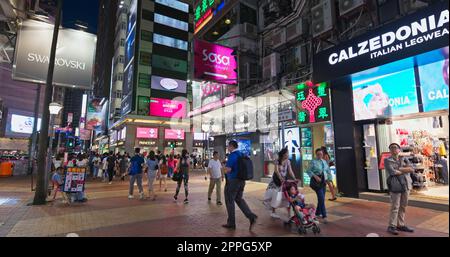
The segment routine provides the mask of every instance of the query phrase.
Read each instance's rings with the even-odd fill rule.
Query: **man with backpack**
[[[253,168],[250,159],[238,150],[238,143],[234,140],[229,142],[228,149],[230,153],[226,166],[226,184],[224,190],[225,199],[228,216],[227,224],[222,225],[222,227],[230,229],[236,229],[235,218],[235,202],[250,222],[249,230],[251,230],[257,220],[257,216],[251,211],[243,197],[245,185],[245,180],[252,179]]]
[[[130,178],[129,197],[128,195],[129,200],[134,198],[133,194],[135,181],[137,182],[138,190],[139,188],[140,199],[144,199],[144,195],[142,183],[142,169],[145,162],[144,158],[140,155],[140,148],[136,148],[135,151],[135,156],[132,157],[130,161],[130,167],[129,172]]]

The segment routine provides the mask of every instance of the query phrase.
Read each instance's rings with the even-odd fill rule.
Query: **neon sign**
[[[306,82],[298,85],[296,97],[298,113],[298,122],[301,124],[315,123],[317,122],[330,121],[330,107],[329,92],[329,88],[327,83],[314,84],[310,81]]]
[[[201,0],[197,6],[196,7],[194,13],[195,29],[194,34],[195,34],[203,28],[218,12],[222,10],[225,5],[225,4],[224,0],[220,1],[221,0]]]

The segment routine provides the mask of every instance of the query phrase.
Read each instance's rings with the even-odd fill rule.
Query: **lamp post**
[[[47,159],[47,167],[45,171],[45,188],[48,188],[48,184],[49,176],[48,171],[51,170],[52,157],[53,153],[53,147],[54,127],[54,122],[55,118],[59,113],[63,107],[58,103],[49,103],[50,121],[50,135],[48,152]]]
[[[61,12],[62,8],[63,0],[57,0],[57,6],[56,17],[54,26],[52,42],[50,52],[49,63],[46,84],[44,90],[45,90],[42,119],[41,126],[41,132],[43,132],[39,140],[38,157],[37,155],[38,162],[37,181],[36,186],[36,190],[33,202],[33,205],[42,205],[46,203],[47,192],[48,188],[46,188],[48,178],[46,176],[46,158],[47,151],[46,147],[49,139],[47,135],[49,127],[50,110],[45,107],[49,106],[52,99],[53,91],[53,77],[55,64],[56,54],[56,49],[58,38],[59,28],[61,21]]]

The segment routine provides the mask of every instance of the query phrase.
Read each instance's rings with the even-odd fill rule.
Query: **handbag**
[[[314,177],[311,178],[310,183],[310,187],[315,191],[317,191],[323,188],[324,186],[325,188],[325,178],[323,173],[320,175],[319,176],[321,180],[321,182],[317,182],[315,178],[314,180]]]
[[[406,184],[401,182],[400,176],[395,176],[389,176],[387,179],[387,184],[389,192],[396,193],[401,193],[406,192]]]
[[[271,201],[271,207],[274,208],[278,208],[280,207],[282,202],[283,194],[281,191],[274,191],[273,194]]]
[[[172,179],[173,181],[177,182],[181,180],[182,178],[182,174],[181,172],[177,172],[173,174]]]

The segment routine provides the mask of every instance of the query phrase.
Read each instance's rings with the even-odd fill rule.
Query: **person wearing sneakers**
[[[222,165],[219,159],[219,155],[217,151],[214,151],[213,155],[213,159],[209,161],[208,168],[208,172],[210,175],[210,181],[208,193],[208,201],[211,201],[211,196],[214,189],[215,186],[216,188],[216,201],[217,205],[222,205],[221,198],[221,182],[223,182],[224,178],[223,170],[222,169]]]
[[[179,192],[180,190],[181,184],[184,183],[185,194],[185,198],[184,203],[187,204],[189,203],[188,198],[188,185],[190,165],[191,160],[190,159],[188,153],[186,149],[184,149],[183,148],[181,157],[179,159],[178,164],[177,171],[179,178],[177,182],[177,186],[175,195],[174,196],[174,200],[177,201]]]
[[[224,190],[226,207],[228,216],[227,223],[221,226],[228,229],[236,229],[235,216],[235,202],[244,214],[250,221],[250,225],[249,230],[251,230],[256,222],[257,216],[251,211],[243,197],[246,181],[239,178],[238,179],[239,160],[243,155],[238,148],[238,143],[233,140],[228,143],[228,150],[230,153],[226,165],[226,184]]]
[[[128,197],[129,199],[133,199],[133,193],[135,181],[136,181],[139,190],[140,198],[140,199],[144,199],[144,194],[142,184],[143,169],[142,168],[145,162],[143,157],[140,154],[140,148],[136,148],[135,151],[135,156],[132,157],[130,161],[130,167],[129,171],[130,179],[129,196]]]
[[[384,162],[385,169],[389,176],[387,180],[391,201],[389,224],[387,232],[394,235],[398,235],[398,231],[407,232],[411,233],[415,231],[405,225],[405,218],[406,208],[408,204],[408,199],[412,185],[411,173],[413,173],[414,169],[408,159],[400,156],[401,149],[400,145],[396,143],[389,144],[389,148],[391,156],[385,159]]]
[[[154,187],[153,186],[155,179],[159,173],[159,162],[157,156],[156,156],[154,151],[150,151],[149,155],[146,162],[147,169],[148,183],[149,196],[152,200],[156,200],[156,195],[154,191]]]

